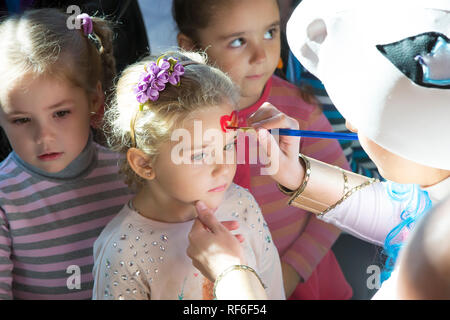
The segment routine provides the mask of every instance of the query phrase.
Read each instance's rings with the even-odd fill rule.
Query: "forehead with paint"
[[[236,138],[236,131],[227,129],[228,126],[236,125],[236,121],[237,117],[234,105],[228,102],[225,102],[219,105],[196,111],[192,113],[183,121],[181,126],[172,133],[172,141],[178,144],[172,147],[182,149],[184,156],[188,156],[188,163],[196,160],[221,161],[222,157],[217,154],[223,151],[230,151],[234,150],[234,142]],[[219,159],[213,159],[209,157],[205,159],[208,154],[215,154]],[[171,151],[177,153],[174,149]],[[234,159],[228,159],[233,161],[234,164]]]
[[[395,0],[366,1],[358,0],[303,0],[295,10],[288,23],[287,34],[290,47],[301,63],[322,81],[330,97],[343,116],[355,126],[359,132],[387,150],[417,163],[441,169],[450,170],[450,150],[442,142],[450,140],[450,127],[448,123],[450,116],[450,49],[449,45],[450,29],[450,2],[446,0]]]

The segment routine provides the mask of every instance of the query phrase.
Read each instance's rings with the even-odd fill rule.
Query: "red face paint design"
[[[221,128],[223,132],[227,132],[227,128],[230,127],[237,127],[238,123],[237,118],[237,113],[238,112],[234,111],[229,115],[226,115],[221,117],[220,120]]]

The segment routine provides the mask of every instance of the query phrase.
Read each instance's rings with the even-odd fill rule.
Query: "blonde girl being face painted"
[[[177,222],[191,220],[195,215],[194,203],[200,199],[215,208],[221,203],[225,192],[231,184],[236,170],[234,141],[235,133],[222,131],[221,118],[232,113],[237,102],[237,90],[229,78],[219,70],[206,65],[200,54],[171,52],[164,55],[181,65],[185,65],[183,74],[176,85],[166,82],[164,86],[150,81],[144,71],[153,68],[152,60],[146,59],[127,68],[118,83],[116,98],[111,109],[105,115],[107,123],[108,140],[112,148],[127,155],[127,161],[122,162],[122,170],[126,175],[128,184],[138,191],[133,203],[140,213],[147,217],[161,221]],[[158,76],[155,81],[161,81],[161,74],[157,72]],[[156,89],[165,87],[160,92]]]

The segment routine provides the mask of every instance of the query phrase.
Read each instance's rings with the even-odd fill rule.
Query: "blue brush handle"
[[[355,133],[339,133],[331,132],[311,131],[299,130],[280,128],[282,129],[273,129],[269,130],[271,133],[276,135],[278,133],[279,135],[292,136],[306,137],[317,138],[334,139],[345,140],[358,140],[358,135]]]

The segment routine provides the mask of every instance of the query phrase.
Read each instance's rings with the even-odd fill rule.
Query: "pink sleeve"
[[[304,230],[283,256],[282,260],[294,267],[305,282],[325,255],[330,249],[339,236],[341,231],[337,227],[319,220],[312,213]],[[347,170],[351,170],[338,141],[329,139],[301,138],[300,152],[313,158],[327,163],[336,165]],[[333,130],[328,120],[318,107],[308,106],[311,111],[308,115],[304,114],[302,118],[291,113],[290,116],[295,117],[299,122],[301,130],[324,131],[332,132]]]
[[[11,252],[11,242],[8,224],[5,216],[3,211],[0,208],[0,300],[12,299],[12,274],[13,264],[10,258]]]
[[[282,261],[287,263],[293,267],[303,279],[306,282],[319,263],[329,250],[340,234],[340,230],[336,227],[319,220],[314,216],[312,214],[304,231],[290,247],[281,258]]]

